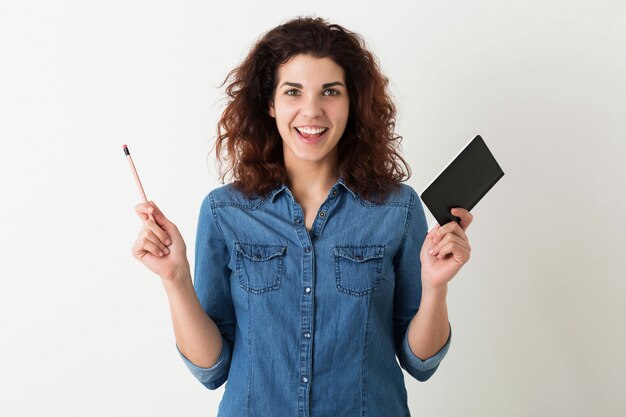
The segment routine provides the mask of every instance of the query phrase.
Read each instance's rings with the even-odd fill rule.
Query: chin
[[[300,161],[313,162],[319,162],[323,160],[325,155],[317,155],[303,154],[301,155],[295,155],[295,159]]]

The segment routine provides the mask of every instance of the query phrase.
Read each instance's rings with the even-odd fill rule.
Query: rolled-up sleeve
[[[396,351],[400,365],[413,377],[420,381],[425,381],[432,376],[447,353],[449,349],[451,338],[451,334],[444,346],[433,356],[423,360],[416,356],[412,351],[408,342],[408,329],[411,321],[419,309],[422,292],[420,251],[428,231],[424,211],[417,193],[411,188],[411,203],[407,213],[402,241],[399,249],[394,258],[395,276],[396,285],[394,295],[394,335]]]
[[[195,246],[194,289],[202,308],[218,327],[222,336],[222,350],[216,363],[211,368],[203,368],[196,365],[183,355],[176,344],[176,348],[187,367],[195,378],[209,389],[215,389],[225,383],[229,373],[236,326],[236,319],[230,287],[229,251],[218,226],[216,214],[212,206],[211,193],[202,201],[198,223]]]
[[[221,353],[216,363],[212,367],[208,368],[199,367],[189,360],[180,350],[176,344],[176,347],[183,361],[193,376],[207,388],[212,390],[217,388],[223,384],[227,380],[231,356],[231,350],[228,343],[223,339]]]
[[[450,334],[447,341],[441,349],[434,355],[429,358],[422,360],[413,353],[408,342],[408,329],[405,333],[402,344],[401,354],[399,359],[402,366],[410,375],[420,381],[425,381],[432,376],[447,353],[450,345],[451,337],[451,327],[450,330]]]

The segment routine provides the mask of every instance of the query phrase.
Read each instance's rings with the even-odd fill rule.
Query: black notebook
[[[504,174],[494,157],[481,136],[477,135],[456,157],[443,171],[421,194],[421,199],[441,226],[451,221],[460,222],[460,218],[452,215],[449,211],[455,207],[462,207],[469,211],[476,205]]]

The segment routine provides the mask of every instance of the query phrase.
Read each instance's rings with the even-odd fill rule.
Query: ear
[[[275,112],[273,102],[270,102],[269,104],[269,108],[268,113],[272,118],[275,118]]]

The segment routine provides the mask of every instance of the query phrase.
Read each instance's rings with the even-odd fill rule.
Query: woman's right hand
[[[178,279],[182,279],[187,276],[190,278],[189,265],[186,255],[186,245],[176,225],[168,220],[152,200],[148,203],[140,203],[135,206],[135,211],[143,222],[143,226],[131,251],[133,256],[142,263],[151,271],[158,275],[164,280],[172,281]],[[154,220],[150,219],[150,214]]]

